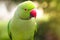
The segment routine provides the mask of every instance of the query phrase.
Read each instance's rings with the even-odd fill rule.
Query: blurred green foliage
[[[7,30],[8,25],[7,27],[8,21],[0,21],[0,40],[10,40],[8,34],[8,28]]]
[[[37,30],[37,34],[36,32],[35,39],[38,40],[36,39],[41,40],[48,40],[49,37],[51,37],[51,40],[60,40],[60,0],[45,0],[43,1],[39,4],[43,5],[42,8],[44,9],[44,13],[47,14],[48,14],[51,16],[50,20],[46,23],[47,22],[43,22],[42,24],[39,24],[39,28]],[[43,7],[46,5],[47,4],[47,7]],[[46,4],[42,4],[45,2]],[[40,0],[40,1],[41,1],[42,0]],[[48,37],[47,38],[47,36],[48,36]],[[49,40],[50,40],[50,39],[49,38]]]

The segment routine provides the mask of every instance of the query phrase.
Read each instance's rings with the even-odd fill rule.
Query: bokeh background
[[[39,9],[42,15],[42,12],[45,16],[42,18],[41,19],[43,20],[39,20],[38,25],[39,23],[39,27],[37,33],[35,34],[36,36],[36,40],[60,40],[60,0],[31,0],[29,1],[33,1],[37,6],[37,9]],[[0,40],[10,40],[8,34],[7,25],[9,20],[13,17],[14,13],[13,12],[17,5],[21,3],[21,2],[28,1],[28,0],[0,0]],[[49,16],[46,16],[47,15]]]

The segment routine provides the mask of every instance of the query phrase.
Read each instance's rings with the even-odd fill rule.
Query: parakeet
[[[26,1],[18,5],[14,15],[13,18],[9,21],[8,26],[8,32],[11,40],[33,40],[34,35],[34,31],[35,31],[37,27],[35,26],[37,25],[35,20],[36,18],[36,13],[37,13],[35,9],[36,9],[36,8],[33,2],[30,1]]]

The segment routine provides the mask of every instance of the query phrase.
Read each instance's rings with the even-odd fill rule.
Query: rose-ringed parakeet
[[[35,20],[36,16],[36,12],[35,8],[36,8],[33,2],[29,1],[26,1],[18,5],[14,15],[12,19],[9,21],[8,26],[8,32],[11,40],[33,40],[34,35],[34,31],[35,31],[37,27],[36,26],[36,21]]]

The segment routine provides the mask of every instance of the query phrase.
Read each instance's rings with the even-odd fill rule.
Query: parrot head
[[[25,2],[19,4],[17,8],[16,14],[18,14],[18,16],[20,19],[24,19],[25,20],[29,19],[33,17],[36,18],[36,10],[35,9],[36,7],[33,2],[29,1],[25,1]]]

